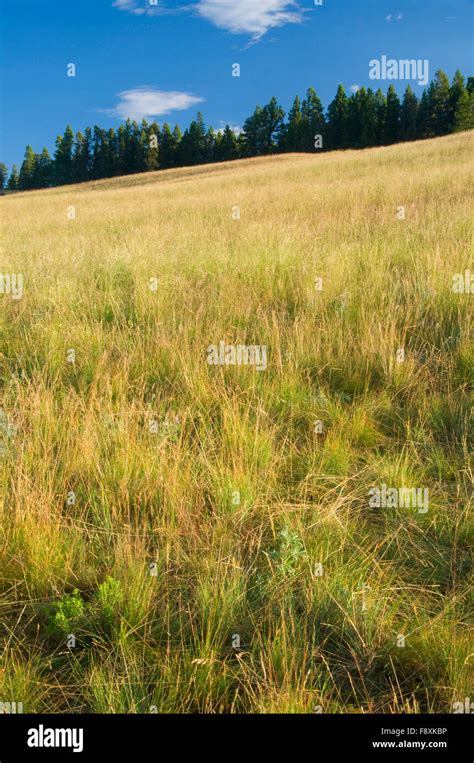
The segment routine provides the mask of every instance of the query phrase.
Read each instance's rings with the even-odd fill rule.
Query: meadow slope
[[[472,691],[469,607],[472,597],[468,513],[472,506],[473,294],[453,290],[453,276],[474,270],[472,251],[473,140],[467,133],[419,143],[323,155],[289,155],[122,178],[9,196],[0,200],[3,236],[0,273],[24,275],[22,299],[0,293],[0,656],[0,702],[22,702],[24,712],[449,712]],[[266,346],[268,368],[208,365],[207,347],[218,343]],[[429,507],[371,506],[369,489],[383,486],[428,489]]]

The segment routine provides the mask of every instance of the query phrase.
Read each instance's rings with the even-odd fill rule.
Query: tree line
[[[39,155],[28,145],[20,170],[13,166],[10,176],[5,165],[0,163],[0,184],[11,191],[36,189],[136,173],[279,153],[371,147],[434,137],[474,128],[474,77],[465,78],[458,69],[451,83],[443,71],[439,70],[419,99],[408,85],[401,101],[393,85],[389,86],[387,93],[362,87],[348,97],[343,86],[339,85],[336,96],[325,111],[314,88],[309,88],[304,99],[296,97],[285,121],[285,112],[274,96],[265,107],[257,106],[238,135],[228,124],[222,131],[206,127],[203,116],[200,112],[183,133],[177,124],[172,130],[170,125],[127,120],[117,129],[87,128],[75,135],[70,125],[56,140],[54,157],[44,148]]]

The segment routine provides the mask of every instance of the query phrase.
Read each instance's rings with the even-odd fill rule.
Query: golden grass
[[[473,295],[452,292],[453,275],[474,269],[472,254],[472,133],[358,152],[284,156],[148,174],[14,195],[2,199],[3,243],[0,273],[24,274],[23,299],[0,293],[1,470],[0,585],[1,648],[0,701],[23,702],[25,712],[339,712],[447,712],[469,693],[469,510],[472,492]],[[219,343],[267,346],[268,368],[207,365],[207,347]],[[369,507],[369,489],[381,485],[429,488],[430,510]]]

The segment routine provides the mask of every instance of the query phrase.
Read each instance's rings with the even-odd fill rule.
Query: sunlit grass
[[[360,152],[287,156],[143,175],[2,198],[3,244],[0,273],[23,273],[23,299],[0,293],[1,470],[0,533],[0,701],[23,702],[24,712],[451,712],[452,703],[470,695],[469,636],[470,555],[468,513],[472,505],[473,295],[452,292],[453,276],[472,266],[472,139],[468,133],[451,137]],[[207,347],[220,343],[267,346],[268,368],[208,366]],[[369,488],[382,485],[429,488],[430,510],[369,507]]]

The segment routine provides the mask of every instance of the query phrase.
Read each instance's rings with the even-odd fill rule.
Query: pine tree
[[[245,152],[246,156],[265,155],[276,152],[283,139],[284,129],[284,120],[285,112],[278,103],[276,98],[273,96],[269,103],[262,108],[257,106],[252,116],[246,120],[243,127]]]
[[[244,122],[243,129],[242,140],[245,156],[257,156],[260,152],[260,137],[262,121],[262,115],[263,109],[259,106],[257,106],[252,115]]]
[[[72,128],[68,124],[63,136],[58,136],[56,143],[56,150],[54,160],[55,179],[57,184],[61,185],[73,182],[73,157],[74,135]]]
[[[137,122],[127,119],[125,123],[124,132],[124,143],[123,174],[133,174],[140,171],[140,128]]]
[[[474,91],[469,94],[466,88],[461,94],[457,101],[456,108],[454,116],[453,131],[457,132],[474,129]]]
[[[146,120],[143,120],[139,131],[137,151],[136,172],[143,172],[147,170],[147,159],[149,147],[148,136],[149,126]]]
[[[117,136],[114,129],[110,128],[107,132],[106,137],[106,143],[107,165],[105,177],[112,177],[117,174],[118,156],[118,145]]]
[[[435,77],[430,95],[431,105],[432,120],[435,136],[446,135],[450,130],[450,86],[448,77],[441,69],[435,73]]]
[[[260,152],[264,155],[276,152],[278,148],[284,128],[284,121],[285,113],[282,107],[278,103],[276,97],[272,97],[269,103],[263,108],[262,113],[260,132]]]
[[[73,181],[77,183],[83,182],[88,180],[90,176],[91,160],[91,133],[90,128],[87,128],[84,135],[80,132],[76,133],[73,155],[73,168],[72,173]]]
[[[5,187],[8,177],[8,171],[7,167],[4,163],[0,163],[0,188],[2,191]]]
[[[36,165],[35,155],[31,146],[32,145],[27,145],[25,152],[25,156],[20,170],[19,181],[19,188],[22,190],[28,190],[34,188],[35,167]]]
[[[280,144],[280,150],[290,152],[298,152],[303,150],[304,141],[303,136],[303,118],[300,97],[296,96],[288,115],[288,120],[281,137]]]
[[[35,154],[35,167],[33,179],[34,188],[43,188],[50,187],[53,183],[53,164],[48,149],[44,147],[41,154]]]
[[[176,164],[179,160],[179,152],[180,152],[183,135],[180,126],[176,124],[173,131],[173,139],[174,153]]]
[[[216,139],[216,135],[214,130],[212,126],[208,129],[205,140],[205,163],[211,163],[215,161]]]
[[[400,113],[400,139],[403,141],[411,141],[416,140],[417,135],[418,105],[418,100],[409,84],[405,91]]]
[[[163,169],[174,167],[176,158],[176,147],[172,131],[168,123],[164,123],[162,129],[159,139],[159,148],[160,164]]]
[[[15,191],[19,189],[19,176],[17,166],[13,164],[11,173],[7,185],[7,189],[11,191]]]
[[[375,94],[376,110],[376,145],[383,145],[384,132],[385,126],[387,107],[387,100],[385,95],[379,87]]]
[[[147,171],[155,171],[159,169],[160,161],[159,162],[160,146],[160,127],[155,121],[147,128],[147,139],[146,168]]]
[[[227,124],[223,132],[218,134],[218,138],[216,142],[215,155],[216,161],[231,161],[238,158],[239,154],[239,148],[237,138],[234,131]]]
[[[390,85],[387,92],[387,101],[386,116],[383,137],[383,143],[387,145],[395,143],[399,140],[400,134],[400,100],[393,85]]]
[[[206,133],[206,129],[202,113],[198,111],[197,119],[192,121],[188,131],[188,140],[184,147],[185,165],[195,165],[204,163],[206,156],[207,150]]]
[[[468,124],[469,120],[468,116],[469,108],[469,94],[465,85],[465,79],[461,72],[457,70],[454,75],[449,94],[449,132],[457,131],[470,128],[459,127],[459,125]]]
[[[330,148],[334,149],[338,149],[347,147],[348,134],[348,100],[343,85],[339,84],[336,95],[334,99],[328,107],[328,140]]]
[[[294,150],[299,151],[314,151],[316,138],[320,135],[323,141],[323,146],[326,136],[326,123],[323,106],[314,88],[311,87],[307,90],[306,97],[303,102],[301,111],[302,115],[302,120],[301,127],[297,136],[297,142]]]
[[[91,171],[90,175],[91,179],[100,179],[107,176],[109,165],[109,155],[107,135],[106,131],[98,126],[95,125],[92,131],[92,145],[91,149],[92,153],[91,166]]]
[[[361,105],[359,91],[352,94],[348,100],[347,109],[346,140],[347,147],[353,148],[357,148],[361,147],[362,130],[361,119]]]
[[[417,137],[422,139],[429,138],[434,136],[434,129],[432,113],[431,95],[432,87],[431,84],[429,88],[424,90],[419,103],[417,127]]]
[[[378,145],[378,100],[375,94],[371,88],[361,88],[359,92],[361,121],[361,147],[369,147]]]

